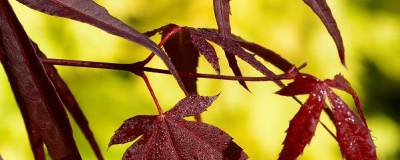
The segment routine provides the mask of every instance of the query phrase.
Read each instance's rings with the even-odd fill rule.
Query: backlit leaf
[[[304,77],[302,76],[297,76],[295,79],[295,81],[291,83],[287,86],[283,88],[279,91],[276,93],[278,94],[286,96],[293,96],[297,95],[308,94],[315,90],[316,85],[318,81],[316,78],[309,76]]]
[[[309,94],[309,97],[307,101],[302,107],[290,124],[287,135],[284,142],[284,148],[281,153],[279,159],[286,160],[296,159],[303,151],[305,145],[310,142],[312,136],[315,130],[316,125],[319,119],[318,117],[325,102],[325,97],[327,96],[331,104],[331,109],[325,108],[330,114],[333,121],[336,127],[337,134],[336,137],[343,155],[348,160],[376,160],[376,155],[375,146],[366,123],[349,108],[346,103],[331,90],[331,87],[337,87],[342,89],[347,88],[349,84],[344,81],[344,77],[336,75],[335,80],[328,80],[322,81],[310,75],[296,77],[295,81],[291,83],[286,87],[276,93],[287,96],[291,96],[303,94]]]
[[[360,117],[355,114],[336,94],[329,90],[328,93],[329,100],[332,106],[333,120],[335,125],[337,129],[337,136],[340,148],[343,155],[346,160],[377,160],[376,150],[369,130]]]
[[[303,151],[306,145],[310,143],[311,140],[314,135],[320,116],[323,107],[324,101],[323,103],[324,95],[320,94],[318,90],[311,92],[310,96],[303,106],[301,107],[299,111],[295,116],[290,122],[289,128],[287,131],[287,135],[284,141],[284,147],[279,156],[279,160],[295,160]]]
[[[123,157],[124,160],[173,160],[188,159],[211,160],[218,160],[222,159],[233,160],[242,160],[247,159],[247,155],[243,152],[241,148],[233,142],[231,137],[221,130],[215,127],[199,122],[187,121],[182,118],[202,113],[217,97],[204,97],[193,95],[182,100],[171,110],[161,115],[147,116],[137,116],[126,121],[115,133],[111,140],[110,145],[125,143],[136,139],[141,136],[125,153]]]
[[[351,95],[357,108],[362,120],[363,120],[364,123],[367,124],[362,105],[357,94],[351,86],[351,84],[340,74],[339,74],[335,76],[333,80],[325,80],[325,81],[329,86],[346,92]]]

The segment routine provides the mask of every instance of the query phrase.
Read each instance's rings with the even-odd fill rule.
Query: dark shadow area
[[[373,116],[373,115],[382,114],[388,117],[393,120],[400,126],[400,102],[399,104],[400,96],[400,79],[396,79],[387,75],[377,64],[370,59],[366,58],[363,61],[364,70],[362,71],[361,78],[361,83],[364,90],[365,95],[362,100],[365,107],[366,114]],[[400,150],[396,150],[398,152],[389,159],[400,159]]]
[[[374,14],[379,13],[386,13],[391,14],[400,15],[400,5],[399,0],[352,0],[347,2],[351,5],[355,7],[360,8],[366,11],[366,12],[370,12]]]
[[[365,95],[363,100],[366,112],[371,115],[381,113],[386,115],[392,119],[396,121],[396,123],[400,124],[400,102],[399,104],[400,96],[400,79],[395,79],[389,76],[380,69],[372,60],[368,59],[363,59],[364,70],[362,73],[361,83],[364,89]]]

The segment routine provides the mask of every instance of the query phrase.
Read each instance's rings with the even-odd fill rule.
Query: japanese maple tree
[[[214,11],[218,28],[198,28],[170,24],[142,33],[109,14],[106,9],[91,0],[16,0],[35,10],[51,15],[67,18],[89,24],[107,32],[148,48],[151,52],[145,60],[128,64],[124,64],[47,58],[36,43],[27,35],[7,0],[0,0],[0,57],[25,123],[32,151],[36,160],[45,160],[45,146],[52,159],[59,160],[81,159],[74,137],[67,113],[76,121],[92,148],[98,159],[104,159],[100,149],[102,148],[134,141],[133,145],[128,148],[121,158],[125,160],[195,159],[210,160],[226,159],[231,160],[249,159],[247,155],[228,133],[214,126],[202,122],[201,115],[219,96],[202,96],[197,90],[196,79],[201,78],[238,81],[240,85],[249,90],[246,83],[253,81],[273,82],[281,88],[276,94],[291,97],[302,106],[290,122],[286,137],[283,142],[283,149],[277,159],[282,160],[298,159],[312,139],[318,124],[321,124],[338,143],[343,157],[348,160],[377,160],[375,147],[358,96],[347,80],[340,73],[332,79],[320,80],[311,74],[300,71],[307,65],[296,66],[275,52],[255,43],[244,40],[231,32],[230,17],[230,0],[213,0]],[[68,87],[57,71],[55,65],[96,68],[128,71],[142,78],[153,100],[157,115],[138,115],[125,121],[111,138],[109,146],[99,146],[77,101]],[[148,72],[173,75],[185,95],[173,108],[164,112],[145,73]],[[325,0],[303,0],[322,21],[337,46],[340,61],[345,67],[345,49],[339,29],[328,5]],[[264,75],[260,77],[243,77],[237,60],[242,60]],[[221,75],[220,58],[214,47],[220,47],[234,75]],[[204,57],[214,70],[216,74],[203,74],[196,72],[200,55]],[[345,91],[353,97],[357,112],[353,111],[332,89]],[[326,112],[336,128],[335,134],[319,120],[321,112]],[[145,66],[156,56],[163,61],[168,70],[147,67]],[[280,69],[282,73],[277,75],[255,57],[260,58]],[[158,45],[148,38],[157,34],[161,34],[161,40]],[[308,99],[303,103],[294,96],[308,94]],[[195,121],[183,119],[194,115]],[[291,82],[286,85],[282,80]]]

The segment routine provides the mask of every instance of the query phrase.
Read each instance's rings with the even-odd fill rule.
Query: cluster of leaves
[[[187,72],[196,73],[196,71],[199,55],[202,54],[211,65],[217,74],[220,74],[220,68],[218,56],[215,50],[209,41],[213,42],[221,47],[225,52],[226,57],[235,76],[241,77],[242,75],[236,59],[238,57],[252,66],[267,77],[273,78],[277,76],[261,62],[255,58],[255,55],[259,56],[282,70],[282,71],[287,72],[292,69],[293,65],[276,53],[261,46],[255,43],[248,42],[236,36],[231,36],[227,38],[219,34],[217,30],[211,29],[198,29],[190,27],[181,27],[174,24],[170,24],[145,33],[148,36],[152,36],[158,32],[164,37],[173,31],[178,29],[177,33],[172,36],[164,45],[166,52],[179,72]],[[196,93],[196,78],[184,78],[183,84],[188,93]],[[240,83],[244,88],[249,89],[248,88],[244,80],[239,80]],[[283,86],[282,82],[276,81],[280,86]]]
[[[108,13],[106,9],[91,0],[17,0],[21,3],[31,8],[47,14],[68,18],[90,24],[112,34],[144,46],[154,52],[144,61],[129,66],[136,66],[132,72],[143,77],[158,108],[159,115],[146,115],[136,116],[124,122],[111,139],[110,145],[121,144],[137,140],[125,153],[122,159],[227,159],[232,160],[247,159],[247,156],[228,134],[217,128],[201,122],[199,115],[216,100],[217,96],[207,97],[198,95],[196,81],[197,68],[199,56],[203,55],[219,76],[220,70],[219,58],[211,42],[222,48],[229,65],[236,78],[243,87],[249,90],[237,62],[238,57],[282,88],[277,94],[293,97],[302,94],[310,94],[308,98],[290,123],[279,159],[286,160],[295,159],[303,152],[304,148],[312,139],[322,110],[328,113],[336,128],[336,139],[345,158],[349,160],[367,159],[372,160],[377,159],[374,145],[362,111],[362,107],[355,92],[343,76],[338,75],[332,80],[321,81],[311,75],[302,73],[291,63],[276,53],[255,43],[249,42],[231,33],[230,18],[230,0],[213,0],[215,15],[219,29],[193,28],[170,24],[142,34]],[[0,58],[8,77],[25,122],[35,159],[44,160],[44,144],[53,159],[81,159],[73,137],[66,109],[76,121],[90,143],[98,159],[104,159],[89,127],[88,122],[71,92],[52,64],[46,63],[47,59],[36,44],[30,40],[19,22],[7,0],[1,0],[0,5]],[[168,72],[174,76],[186,97],[168,112],[163,112],[142,69],[150,61],[154,54],[161,58],[168,68]],[[339,29],[325,0],[303,0],[321,19],[336,43],[341,62],[345,66],[344,48]],[[355,114],[332,90],[332,88],[340,89],[352,95],[359,113]],[[255,57],[258,56],[286,73],[284,78],[274,73]],[[148,38],[158,33],[162,34],[162,41],[159,47]],[[197,116],[197,122],[184,120],[187,116]],[[286,86],[281,79],[290,79],[295,80]],[[324,101],[328,98],[330,106]],[[125,68],[120,70],[130,70]]]
[[[333,80],[328,79],[324,81],[319,80],[311,75],[299,75],[294,79],[296,80],[276,93],[286,96],[292,96],[304,94],[309,94],[309,97],[302,107],[291,121],[284,143],[284,147],[280,155],[280,160],[295,159],[302,153],[304,148],[311,140],[315,132],[316,127],[318,123],[320,115],[325,104],[325,99],[327,96],[331,105],[330,110],[332,115],[331,117],[335,125],[337,132],[337,140],[340,146],[341,151],[345,159],[377,159],[375,151],[375,146],[371,138],[370,132],[367,126],[360,102],[359,103],[358,97],[348,82],[342,75],[336,75]],[[342,90],[352,95],[359,112],[358,116],[341,99],[332,90],[332,88]]]

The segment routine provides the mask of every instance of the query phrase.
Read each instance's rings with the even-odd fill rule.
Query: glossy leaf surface
[[[328,91],[329,100],[332,106],[333,116],[333,120],[335,125],[337,129],[337,136],[341,151],[346,160],[377,160],[376,148],[371,137],[370,131],[366,125],[359,116],[356,115],[336,94],[331,91]]]
[[[330,87],[338,89],[346,92],[351,95],[357,108],[360,115],[360,116],[365,124],[366,124],[366,121],[362,105],[357,94],[354,90],[349,82],[340,74],[339,74],[335,76],[333,80],[327,79],[329,80],[325,80],[325,81]]]
[[[295,160],[303,151],[306,145],[310,143],[311,140],[314,135],[320,116],[323,106],[324,102],[323,101],[323,95],[319,94],[318,90],[313,92],[308,99],[295,116],[290,122],[289,127],[287,131],[287,135],[284,141],[284,147],[280,155],[279,160]]]

